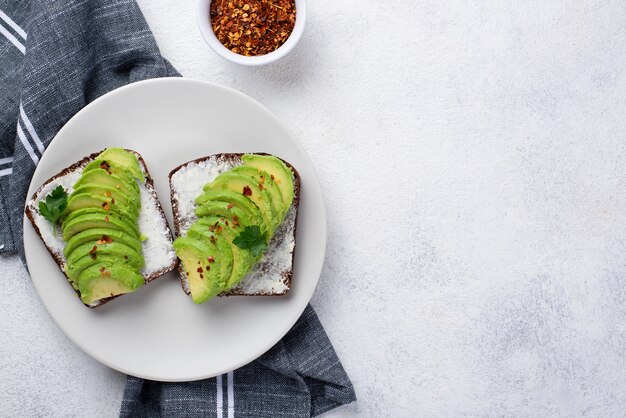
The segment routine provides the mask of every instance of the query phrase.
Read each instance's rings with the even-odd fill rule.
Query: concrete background
[[[326,415],[332,417],[499,416],[623,416],[626,411],[626,6],[623,1],[517,1],[483,2],[311,0],[305,36],[290,56],[271,66],[247,69],[222,61],[203,43],[195,24],[195,1],[139,0],[165,56],[187,77],[213,81],[241,90],[266,104],[300,138],[317,168],[326,197],[330,233],[326,263],[313,303],[357,389],[358,402]],[[116,416],[123,387],[123,376],[95,362],[76,348],[49,319],[18,260],[2,258],[0,288],[0,375],[0,416]]]

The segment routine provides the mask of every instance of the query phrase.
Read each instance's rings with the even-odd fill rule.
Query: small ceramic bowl
[[[197,21],[201,34],[208,45],[220,56],[232,62],[244,65],[255,66],[267,64],[275,61],[283,57],[289,53],[299,41],[303,33],[306,19],[306,0],[295,0],[296,10],[296,18],[295,25],[291,34],[285,43],[274,51],[268,54],[256,56],[246,56],[235,53],[226,48],[217,38],[212,29],[210,19],[210,8],[211,0],[198,0],[197,7]]]

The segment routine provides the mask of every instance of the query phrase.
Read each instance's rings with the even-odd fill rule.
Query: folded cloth
[[[282,340],[257,360],[234,371],[213,379],[184,383],[167,383],[155,382],[129,377],[124,394],[120,417],[175,417],[186,416],[231,418],[236,417],[309,417],[318,415],[355,400],[355,394],[349,379],[344,370],[313,309],[309,306],[294,326]]]
[[[78,0],[71,1],[39,0],[34,1],[14,0],[0,0],[0,246],[3,253],[23,252],[22,225],[24,203],[32,174],[45,148],[63,125],[84,106],[106,92],[130,83],[149,78],[179,75],[175,69],[163,58],[137,4],[132,0]]]
[[[0,0],[0,253],[9,254],[17,252],[23,257],[23,210],[30,179],[46,147],[62,126],[85,105],[107,92],[132,82],[155,77],[178,76],[178,72],[162,56],[135,0]],[[309,306],[293,328],[279,343],[254,362],[224,376],[191,383],[163,383],[147,381],[129,376],[120,413],[124,416],[144,416],[303,417],[314,416],[355,400],[354,390],[312,308]]]

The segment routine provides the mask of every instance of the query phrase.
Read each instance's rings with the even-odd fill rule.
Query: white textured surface
[[[297,134],[315,163],[325,192],[329,221],[329,241],[325,269],[313,303],[356,387],[359,402],[327,415],[332,417],[493,416],[622,416],[626,406],[626,121],[626,55],[625,2],[461,2],[413,1],[379,2],[311,0],[305,36],[290,56],[267,68],[243,68],[222,61],[203,44],[195,25],[194,2],[139,0],[164,52],[185,76],[215,81],[244,91],[266,104]],[[50,321],[17,259],[1,261],[0,300],[0,375],[0,415],[89,416],[94,409],[104,416],[115,414],[124,381],[121,376],[90,359],[71,344]]]

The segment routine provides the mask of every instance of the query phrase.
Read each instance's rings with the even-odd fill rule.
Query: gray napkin
[[[59,129],[81,108],[103,94],[121,86],[144,79],[180,75],[162,56],[135,0],[0,0],[0,253],[12,254],[18,251],[23,258],[23,209],[29,183],[35,168],[45,149]],[[280,342],[257,360],[231,373],[202,381],[186,383],[163,383],[147,381],[129,376],[120,412],[122,416],[134,416],[302,417],[314,416],[355,400],[354,390],[312,308],[309,306],[293,328]]]

